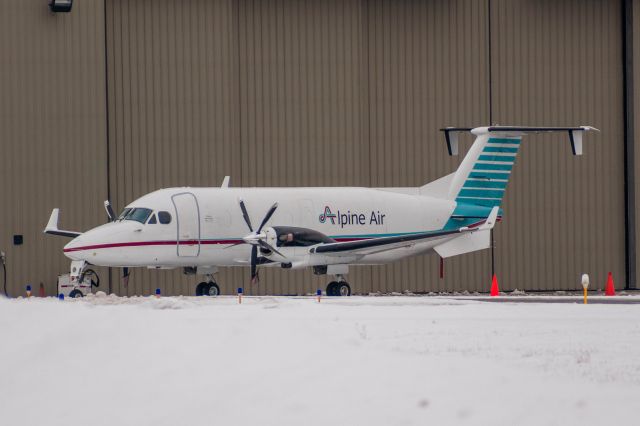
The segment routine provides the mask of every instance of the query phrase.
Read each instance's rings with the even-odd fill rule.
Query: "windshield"
[[[117,220],[123,220],[132,209],[130,208],[125,208],[122,212],[118,217]]]
[[[119,217],[119,220],[131,220],[139,222],[144,224],[152,212],[152,209],[142,208],[128,208],[130,209],[125,209]]]

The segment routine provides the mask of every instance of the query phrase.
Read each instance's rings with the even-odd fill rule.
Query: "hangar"
[[[21,294],[25,284],[44,284],[48,295],[54,293],[56,277],[69,269],[61,250],[65,241],[41,234],[52,207],[61,207],[61,225],[82,230],[106,221],[102,201],[109,198],[116,210],[151,190],[172,186],[216,186],[229,174],[233,186],[418,186],[454,170],[461,159],[449,157],[439,128],[450,125],[522,124],[555,126],[589,124],[602,130],[585,142],[585,156],[575,160],[560,136],[532,136],[524,145],[503,205],[506,219],[495,229],[495,249],[446,260],[444,279],[439,278],[437,257],[421,257],[388,266],[352,269],[350,279],[355,292],[487,291],[493,267],[504,290],[523,289],[527,291],[577,289],[583,271],[603,285],[608,271],[612,271],[618,288],[637,288],[636,173],[640,161],[633,144],[637,138],[635,106],[640,94],[635,83],[640,55],[640,7],[635,0],[454,0],[346,0],[340,1],[244,0],[75,0],[69,13],[53,13],[45,0],[3,2],[0,17],[0,98],[0,249],[6,252],[10,295]],[[166,294],[192,294],[197,279],[175,272],[134,270],[126,286],[117,271],[99,270],[103,286],[120,295],[151,294],[157,286]],[[324,285],[310,272],[265,271],[259,286],[246,289],[251,294],[304,294]],[[226,270],[217,278],[224,294],[246,281],[243,270]]]

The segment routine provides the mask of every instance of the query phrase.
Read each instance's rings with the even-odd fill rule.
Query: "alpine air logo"
[[[365,214],[361,212],[348,210],[346,212],[338,210],[334,214],[329,206],[325,206],[323,212],[319,216],[319,222],[323,224],[330,220],[332,225],[338,225],[342,228],[348,225],[376,225],[383,226],[386,215],[378,210],[369,212]]]
[[[332,213],[332,212],[329,206],[325,206],[324,211],[321,215],[320,213],[319,219],[320,223],[325,223],[327,219],[331,219],[331,223],[335,225],[336,215],[337,214]]]

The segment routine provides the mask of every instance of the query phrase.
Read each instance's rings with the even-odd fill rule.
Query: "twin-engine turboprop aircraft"
[[[582,134],[593,127],[513,127],[495,126],[474,128],[443,128],[450,156],[458,153],[458,132],[470,132],[477,137],[457,171],[421,187],[405,188],[314,187],[296,188],[231,188],[227,177],[220,188],[171,188],[158,190],[133,201],[117,218],[107,200],[105,206],[110,222],[83,233],[57,229],[59,209],[54,209],[44,233],[74,237],[64,248],[65,255],[71,259],[71,276],[76,279],[83,274],[87,265],[125,268],[126,276],[130,267],[167,269],[182,267],[185,272],[205,275],[206,279],[197,286],[196,295],[218,295],[220,290],[214,279],[218,267],[250,266],[252,282],[258,279],[258,267],[277,267],[286,269],[313,268],[314,273],[336,277],[326,288],[327,295],[350,295],[351,289],[345,279],[350,265],[371,265],[387,263],[417,255],[434,252],[444,258],[487,248],[490,244],[490,231],[501,217],[500,206],[523,135],[532,132],[568,132],[574,156],[582,154]]]

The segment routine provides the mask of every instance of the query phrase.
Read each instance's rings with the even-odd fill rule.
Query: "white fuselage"
[[[251,246],[243,243],[242,238],[250,233],[239,206],[239,200],[244,199],[254,230],[274,202],[278,202],[278,208],[265,226],[293,226],[316,230],[338,241],[346,241],[438,230],[445,226],[456,205],[454,201],[420,195],[417,188],[395,189],[374,189],[353,187],[283,188],[186,188],[162,189],[146,195],[131,203],[127,208],[144,208],[152,210],[155,215],[162,211],[171,213],[171,223],[143,223],[133,220],[119,220],[100,226],[82,234],[65,246],[65,255],[74,260],[83,260],[98,266],[168,268],[187,266],[247,266]],[[346,263],[361,264],[380,264],[426,252],[434,246],[433,240],[353,259],[313,256],[312,264]],[[308,247],[284,247],[280,250],[294,265],[309,266]],[[283,259],[275,255],[271,258],[277,263]]]

